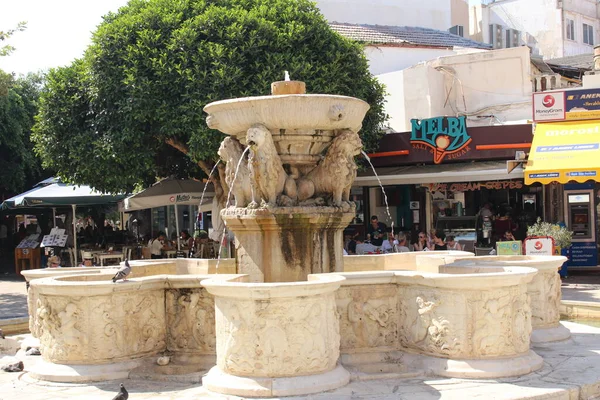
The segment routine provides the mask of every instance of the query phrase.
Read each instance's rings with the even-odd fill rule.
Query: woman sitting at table
[[[51,256],[48,260],[48,268],[62,268],[61,263],[61,259],[57,256]]]
[[[166,248],[163,242],[164,242],[164,234],[160,231],[157,236],[154,240],[153,239],[150,246],[151,252],[151,259],[159,259],[163,258],[162,254],[162,250]]]
[[[183,246],[187,249],[190,250],[193,248],[194,244],[194,240],[189,233],[188,230],[182,230],[180,235]]]

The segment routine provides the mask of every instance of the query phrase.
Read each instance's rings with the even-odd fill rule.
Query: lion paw
[[[251,201],[247,206],[248,209],[257,209],[259,206],[259,204],[255,201]]]

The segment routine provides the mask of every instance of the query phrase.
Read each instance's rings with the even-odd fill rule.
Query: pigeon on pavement
[[[130,266],[127,258],[126,257],[123,268],[122,266],[112,279],[113,283],[120,279],[126,280],[125,278],[130,274],[131,270],[131,266]]]
[[[26,355],[29,356],[37,356],[41,355],[39,348],[31,347],[26,350]]]
[[[112,399],[114,400],[127,400],[128,398],[128,393],[123,384],[122,382],[120,385],[120,390],[118,394]]]
[[[3,331],[4,330],[0,329],[0,337],[1,339],[5,339],[5,334],[4,336]]]
[[[23,371],[24,367],[24,365],[22,361],[21,361],[11,364],[7,364],[1,367],[0,368],[2,371],[9,372],[19,372]]]

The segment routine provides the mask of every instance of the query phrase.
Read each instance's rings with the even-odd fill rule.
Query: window
[[[514,47],[518,47],[520,43],[520,31],[513,29],[507,29],[506,32],[506,48]]]
[[[592,45],[594,44],[593,35],[593,27],[590,25],[584,23],[583,26],[583,41],[585,44]]]
[[[450,33],[463,37],[464,37],[464,27],[461,25],[456,25],[452,27],[449,30]]]
[[[575,40],[575,25],[574,20],[566,18],[566,38],[569,40]]]

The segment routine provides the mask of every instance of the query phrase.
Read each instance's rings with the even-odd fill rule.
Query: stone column
[[[305,281],[310,273],[343,272],[343,231],[354,217],[354,211],[344,212],[338,207],[281,207],[270,210],[265,208],[254,210],[243,208],[232,208],[223,210],[221,214],[228,228],[235,232],[238,264],[238,273],[249,274],[251,282],[286,282]]]
[[[340,351],[340,334],[334,293],[345,278],[331,275],[319,277],[305,282],[274,284],[252,284],[206,280],[201,283],[215,298],[216,320],[216,343],[217,363],[203,380],[203,385],[209,390],[224,394],[241,396],[260,397],[302,395],[331,390],[349,383],[349,374],[338,362]]]

